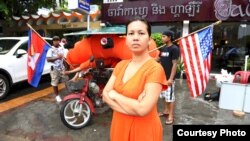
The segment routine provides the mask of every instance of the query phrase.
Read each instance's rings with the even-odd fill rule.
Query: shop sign
[[[87,13],[85,14],[89,14],[90,10],[90,0],[70,0],[70,2],[68,4],[68,9],[78,12],[82,14]]]
[[[250,19],[250,0],[243,2],[245,0],[236,0],[238,1],[232,0],[215,0],[214,4],[215,14],[216,18],[220,20],[227,20],[231,18],[245,19],[248,20]]]
[[[250,20],[250,0],[192,0],[194,1],[187,0],[177,1],[155,0],[139,0],[135,1],[124,1],[123,3],[103,4],[102,7],[102,21],[106,22],[115,23],[125,23],[134,17],[138,16],[142,17],[151,22],[157,22],[178,21],[188,20],[193,21],[207,21],[228,20],[232,21],[245,20]]]

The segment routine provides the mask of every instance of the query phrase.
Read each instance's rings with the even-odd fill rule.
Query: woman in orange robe
[[[145,21],[140,19],[136,19],[127,24],[127,34],[126,43],[129,49],[132,53],[132,59],[122,61],[117,64],[110,78],[103,91],[103,99],[113,110],[113,114],[110,132],[110,141],[162,141],[163,131],[161,122],[158,115],[157,108],[157,102],[161,91],[163,87],[167,85],[166,77],[162,66],[151,57],[148,52],[148,48],[150,40],[151,28],[149,24]]]

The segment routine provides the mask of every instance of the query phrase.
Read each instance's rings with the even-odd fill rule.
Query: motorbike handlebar
[[[88,68],[87,70],[82,71],[79,73],[79,77],[83,77],[87,74],[92,70],[92,68]]]

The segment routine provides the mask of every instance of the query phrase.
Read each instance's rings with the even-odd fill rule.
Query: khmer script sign
[[[136,16],[139,16],[144,18],[151,22],[181,21],[185,20],[196,21],[208,21],[227,20],[231,21],[248,20],[250,19],[250,0],[191,0],[173,1],[167,0],[169,1],[163,0],[139,0],[135,1],[125,1],[121,3],[103,4],[102,7],[102,21],[107,21],[111,23],[125,23],[132,18]]]

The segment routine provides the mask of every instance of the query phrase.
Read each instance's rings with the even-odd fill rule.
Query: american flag
[[[211,65],[211,57],[213,44],[213,40],[212,36],[213,32],[213,25],[199,31],[194,34],[191,34],[183,38],[179,41],[181,54],[184,62],[184,66],[190,93],[192,97],[196,97],[203,93],[206,87],[209,80],[209,76]]]

